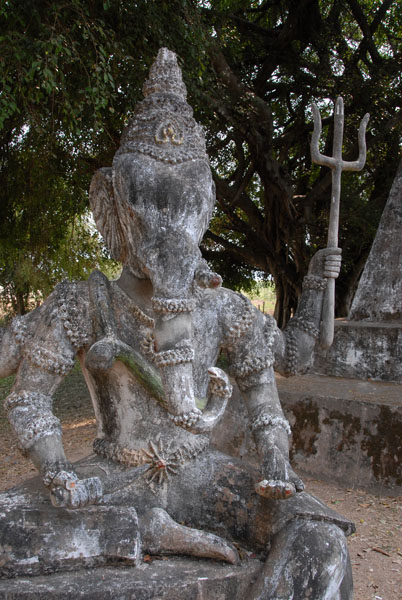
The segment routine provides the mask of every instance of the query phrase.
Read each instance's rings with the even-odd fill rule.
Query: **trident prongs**
[[[319,150],[319,140],[321,133],[321,116],[316,104],[312,103],[312,109],[314,121],[314,128],[311,143],[311,154],[312,162],[332,169],[332,186],[330,212],[327,244],[327,248],[336,248],[338,244],[339,212],[340,205],[341,177],[342,171],[360,171],[364,166],[366,158],[366,148],[365,133],[369,118],[368,112],[363,118],[360,125],[358,134],[359,156],[357,161],[343,161],[342,156],[342,150],[344,119],[344,107],[342,97],[338,97],[335,104],[334,120],[333,157],[322,155]],[[322,318],[320,344],[323,349],[327,349],[332,345],[334,334],[335,284],[335,280],[329,277],[325,294]]]

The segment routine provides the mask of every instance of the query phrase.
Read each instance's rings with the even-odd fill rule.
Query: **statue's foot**
[[[231,564],[235,564],[239,562],[239,557],[237,552],[233,545],[216,535],[181,525],[176,522],[170,517],[166,511],[161,508],[154,508],[147,512],[141,520],[141,530],[144,550],[151,554],[181,554],[226,561]]]
[[[273,446],[270,450],[262,464],[261,470],[264,477],[255,485],[255,489],[258,494],[269,499],[287,499],[293,497],[295,494],[304,490],[304,484],[300,477],[296,474],[290,466],[288,461],[277,447]]]

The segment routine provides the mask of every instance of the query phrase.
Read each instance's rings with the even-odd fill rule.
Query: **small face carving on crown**
[[[177,121],[172,119],[168,121],[163,121],[158,127],[155,136],[155,140],[157,144],[166,144],[170,143],[174,145],[179,146],[183,144],[184,136],[183,131],[180,127]]]

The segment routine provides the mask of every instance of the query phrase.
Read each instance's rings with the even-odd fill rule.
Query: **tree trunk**
[[[274,316],[279,327],[283,329],[296,310],[299,296],[294,292],[294,287],[286,277],[275,279],[276,302]]]
[[[23,316],[22,315],[26,314],[27,310],[27,296],[22,292],[17,292],[16,295],[16,299],[15,306],[17,315]]]

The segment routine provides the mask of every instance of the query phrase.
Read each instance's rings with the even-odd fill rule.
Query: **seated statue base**
[[[53,507],[39,477],[35,477],[24,484],[0,494],[0,599],[9,600],[86,598],[97,600],[121,598],[140,600],[183,600],[220,599],[243,600],[262,567],[261,560],[247,556],[236,566],[221,561],[188,557],[152,556],[142,553],[137,514],[135,508],[124,506],[91,506],[75,510]]]
[[[228,457],[212,449],[188,462],[186,468],[177,474],[172,485],[152,490],[141,475],[142,468],[126,468],[93,455],[75,464],[76,471],[83,476],[91,476],[104,471],[105,479],[117,485],[114,492],[105,495],[100,504],[73,510],[52,505],[39,476],[0,494],[0,599],[64,598],[120,598],[142,600],[244,600],[263,568],[266,551],[263,542],[268,542],[267,530],[280,531],[292,522],[297,529],[302,523],[308,537],[327,524],[336,537],[342,536],[341,528],[347,536],[354,531],[353,524],[328,508],[315,498],[304,493],[285,501],[262,500],[253,491],[252,482],[256,477],[254,470],[235,458]],[[161,506],[164,502],[176,522],[196,527],[219,534],[224,521],[226,529],[241,532],[236,543],[241,561],[235,565],[218,560],[174,555],[150,550],[143,528],[149,508]],[[341,600],[351,600],[352,578],[347,574],[343,579]],[[156,541],[164,533],[163,529],[155,531]],[[314,549],[314,545],[304,537],[303,543]],[[250,537],[255,541],[252,548],[247,541]],[[191,514],[195,514],[195,522],[191,523]],[[131,482],[127,485],[127,475]]]
[[[402,324],[397,322],[377,322],[348,320],[344,318],[335,320],[334,342],[328,350],[316,349],[314,363],[310,369],[310,373],[362,380],[369,380],[402,383]]]

